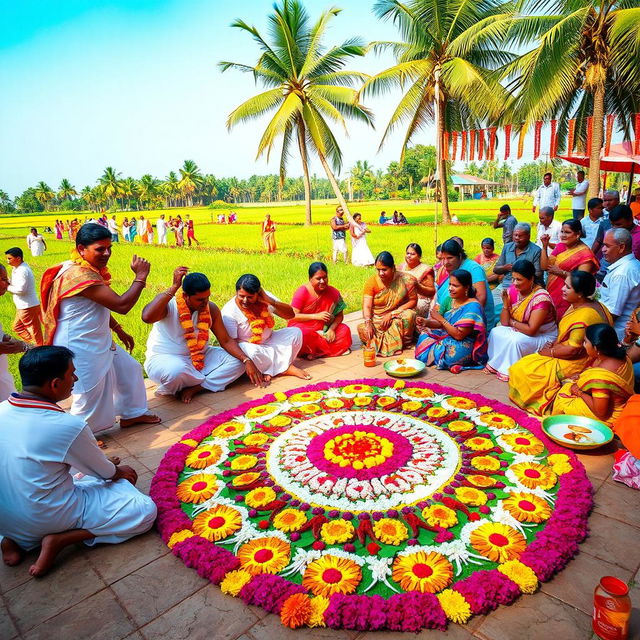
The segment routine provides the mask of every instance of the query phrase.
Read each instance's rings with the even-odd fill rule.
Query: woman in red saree
[[[321,262],[313,262],[309,268],[309,282],[299,287],[295,293],[291,304],[296,314],[287,326],[300,328],[303,335],[303,343],[299,355],[310,360],[322,357],[331,357],[349,354],[352,341],[350,328],[343,322],[343,312],[346,306],[339,291],[328,284],[328,273],[326,265]]]
[[[542,269],[548,273],[547,289],[556,308],[557,319],[560,320],[570,305],[564,298],[562,292],[565,280],[570,273],[575,270],[585,271],[595,274],[599,267],[599,263],[592,251],[581,239],[584,234],[579,220],[572,219],[563,222],[560,233],[560,241],[549,255],[548,250],[549,236],[543,235],[541,239],[543,246],[540,263]]]

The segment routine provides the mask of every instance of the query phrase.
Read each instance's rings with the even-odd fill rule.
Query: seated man
[[[220,311],[210,300],[210,282],[204,274],[198,273],[187,274],[187,267],[178,267],[174,272],[172,285],[165,291],[156,296],[142,311],[142,321],[153,325],[147,343],[147,349],[144,367],[150,379],[160,385],[156,393],[160,395],[174,395],[184,402],[189,403],[194,395],[204,390],[216,392],[222,390],[245,372],[256,385],[262,384],[262,376],[252,361],[228,335],[223,323]],[[209,344],[209,331],[215,335],[221,347],[214,347]]]
[[[222,318],[228,334],[235,339],[240,347],[253,361],[268,383],[276,375],[291,375],[308,380],[312,376],[292,364],[303,344],[302,331],[296,327],[288,327],[273,332],[274,323],[273,313],[285,320],[292,320],[295,315],[293,308],[263,289],[259,280],[255,275],[245,274],[236,282],[236,296],[226,303],[222,310]]]
[[[0,404],[0,530],[3,561],[10,566],[18,565],[25,552],[40,546],[40,555],[29,570],[30,575],[37,577],[45,574],[52,566],[56,556],[64,547],[80,542],[90,546],[99,543],[118,543],[148,531],[155,521],[156,507],[153,501],[135,488],[137,474],[131,467],[115,464],[104,456],[87,424],[79,417],[65,413],[56,403],[69,397],[76,379],[72,352],[64,347],[47,346],[34,348],[26,353],[18,363],[23,390]],[[79,479],[71,475],[71,467],[85,475]]]

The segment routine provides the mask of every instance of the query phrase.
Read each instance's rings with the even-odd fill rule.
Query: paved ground
[[[223,594],[173,557],[154,531],[126,543],[89,550],[81,547],[67,550],[50,576],[35,581],[26,574],[30,558],[17,568],[0,567],[0,640],[24,639],[167,640],[272,640],[306,639],[319,640],[389,640],[404,635],[396,633],[360,633],[321,629],[292,631],[282,626],[278,618]],[[601,575],[613,575],[631,583],[635,608],[631,638],[640,638],[640,493],[612,481],[610,473],[614,456],[609,452],[581,456],[595,491],[595,508],[590,520],[591,534],[567,569],[534,595],[521,597],[513,606],[503,607],[485,617],[473,618],[465,628],[452,624],[447,633],[429,631],[418,634],[418,638],[439,638],[495,640],[557,639],[567,640],[591,638],[592,592]],[[106,438],[108,455],[117,455],[140,472],[139,485],[145,493],[166,448],[214,413],[262,396],[266,392],[252,388],[246,383],[237,383],[223,393],[200,395],[189,407],[167,398],[154,398],[152,386],[148,389],[151,405],[164,420],[161,425],[124,431],[114,428]],[[481,373],[469,372],[457,375],[429,370],[424,379],[507,402],[507,385]],[[383,368],[365,369],[360,350],[349,356],[308,364],[315,381],[384,376]],[[269,391],[285,390],[305,384],[294,377],[275,380]]]

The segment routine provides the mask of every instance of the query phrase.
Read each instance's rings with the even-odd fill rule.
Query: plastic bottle
[[[610,576],[606,576],[601,579],[594,592],[593,629],[597,636],[603,640],[625,640],[628,636],[628,626],[632,608],[627,585],[620,579]]]

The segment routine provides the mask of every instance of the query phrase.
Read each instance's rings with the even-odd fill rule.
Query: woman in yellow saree
[[[571,271],[578,270],[595,274],[598,270],[599,263],[592,251],[580,238],[585,235],[579,220],[572,219],[563,222],[560,233],[560,241],[548,256],[549,235],[542,236],[541,240],[543,245],[540,262],[542,269],[548,273],[547,289],[554,303],[558,320],[563,316],[569,306],[568,302],[563,298],[562,292],[565,279]]]
[[[611,427],[621,413],[628,399],[633,395],[634,389],[633,367],[623,347],[619,344],[615,330],[610,325],[602,323],[589,326],[586,331],[585,348],[591,364],[581,373],[576,382],[568,381],[560,389],[553,404],[552,414],[578,415],[602,421]]]
[[[595,291],[596,281],[592,274],[582,271],[572,271],[566,279],[563,289],[563,298],[570,306],[559,323],[558,337],[555,341],[544,346],[538,353],[527,355],[512,365],[509,371],[509,397],[514,404],[536,415],[543,415],[549,411],[564,380],[582,372],[588,360],[584,346],[585,332],[588,326],[600,323],[613,324],[609,311],[599,303],[590,300]]]
[[[276,226],[268,213],[266,215],[262,225],[262,232],[263,244],[267,253],[275,253],[277,248],[275,236]]]
[[[414,277],[396,270],[394,259],[389,252],[383,251],[375,258],[375,267],[377,274],[373,276],[365,283],[363,298],[363,314],[364,322],[358,325],[358,334],[363,344],[370,344],[375,347],[376,353],[384,357],[398,354],[411,344],[415,327],[417,298]]]

